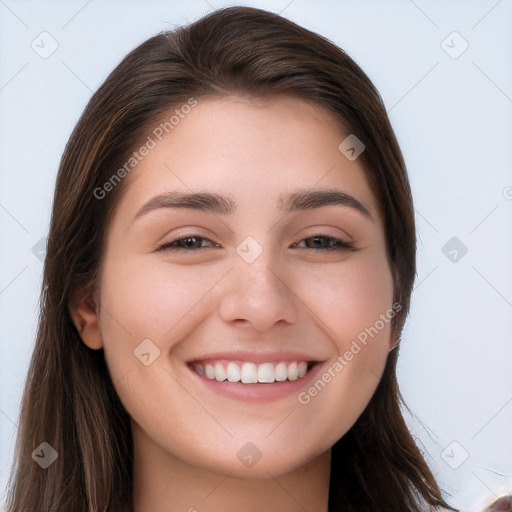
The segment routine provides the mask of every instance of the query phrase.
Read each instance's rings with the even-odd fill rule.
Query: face
[[[94,349],[103,348],[114,386],[132,419],[135,441],[168,460],[244,478],[266,477],[291,472],[324,453],[350,429],[365,408],[377,386],[392,344],[393,286],[379,209],[358,160],[349,160],[337,147],[347,136],[325,110],[295,98],[279,97],[258,104],[239,98],[202,100],[159,141],[125,179],[127,185],[109,226],[94,315],[89,316],[82,334],[85,344]],[[204,194],[195,200],[177,195]]]

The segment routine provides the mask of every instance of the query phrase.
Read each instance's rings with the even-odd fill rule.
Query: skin
[[[354,424],[375,391],[393,342],[389,323],[306,405],[299,403],[296,395],[257,405],[219,395],[202,386],[185,363],[192,357],[220,350],[304,350],[324,362],[320,375],[350,348],[352,341],[393,305],[393,282],[386,254],[384,230],[376,202],[358,160],[349,161],[337,148],[347,135],[322,107],[283,95],[263,102],[237,97],[202,100],[131,172],[108,230],[103,263],[95,292],[78,299],[70,311],[86,345],[92,349],[103,349],[116,390],[132,419],[134,440],[134,500],[136,512],[212,511],[327,511],[330,469],[330,449]],[[184,209],[156,209],[133,220],[140,207],[157,194],[171,190],[223,192],[239,203],[235,214],[229,216]],[[352,207],[335,205],[284,214],[278,209],[278,196],[294,190],[337,187],[356,198],[370,211],[371,219]],[[322,235],[350,241],[358,251],[320,252],[311,237]],[[248,235],[256,239],[264,250],[256,260],[248,264],[235,250]],[[148,337],[160,349],[160,355],[147,367],[133,355],[138,345]],[[159,245],[188,236],[202,237],[189,252],[157,251]],[[263,455],[253,467],[246,467],[235,454],[250,441]]]

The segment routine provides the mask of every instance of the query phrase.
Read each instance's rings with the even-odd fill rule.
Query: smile
[[[311,367],[313,363],[309,363],[305,361],[293,361],[265,362],[257,364],[251,362],[235,361],[211,361],[194,362],[192,365],[195,371],[208,379],[220,382],[251,384],[261,383],[262,384],[271,384],[277,382],[292,381],[302,379]]]
[[[197,355],[187,360],[187,366],[195,382],[200,386],[198,389],[220,396],[248,403],[260,403],[272,402],[276,400],[295,400],[299,393],[311,383],[324,365],[327,360],[306,352],[285,350],[269,352],[243,351],[221,352]]]

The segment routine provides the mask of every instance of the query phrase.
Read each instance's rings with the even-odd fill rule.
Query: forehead
[[[221,192],[231,197],[238,206],[264,212],[282,207],[283,196],[298,189],[311,189],[336,187],[357,198],[378,216],[376,203],[367,181],[362,167],[357,160],[351,161],[339,150],[339,145],[347,136],[340,124],[326,109],[314,103],[290,96],[279,96],[264,100],[241,97],[226,97],[201,100],[185,114],[175,115],[172,126],[163,119],[158,121],[148,131],[152,140],[152,148],[127,177],[126,189],[121,200],[122,206],[135,209],[154,194],[177,190],[190,192],[205,189]],[[162,127],[167,129],[159,139],[153,134],[162,132]]]

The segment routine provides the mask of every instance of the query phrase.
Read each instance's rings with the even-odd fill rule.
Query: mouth
[[[322,362],[294,356],[290,357],[282,356],[270,357],[266,359],[264,355],[240,359],[241,354],[230,356],[219,356],[193,360],[187,363],[192,374],[209,391],[234,399],[257,402],[264,402],[297,395],[317,374]]]
[[[255,363],[232,360],[206,360],[208,361],[194,362],[190,365],[199,374],[210,380],[215,380],[219,382],[223,382],[249,384],[273,384],[277,382],[292,381],[303,379],[315,363],[314,361],[287,361]]]

